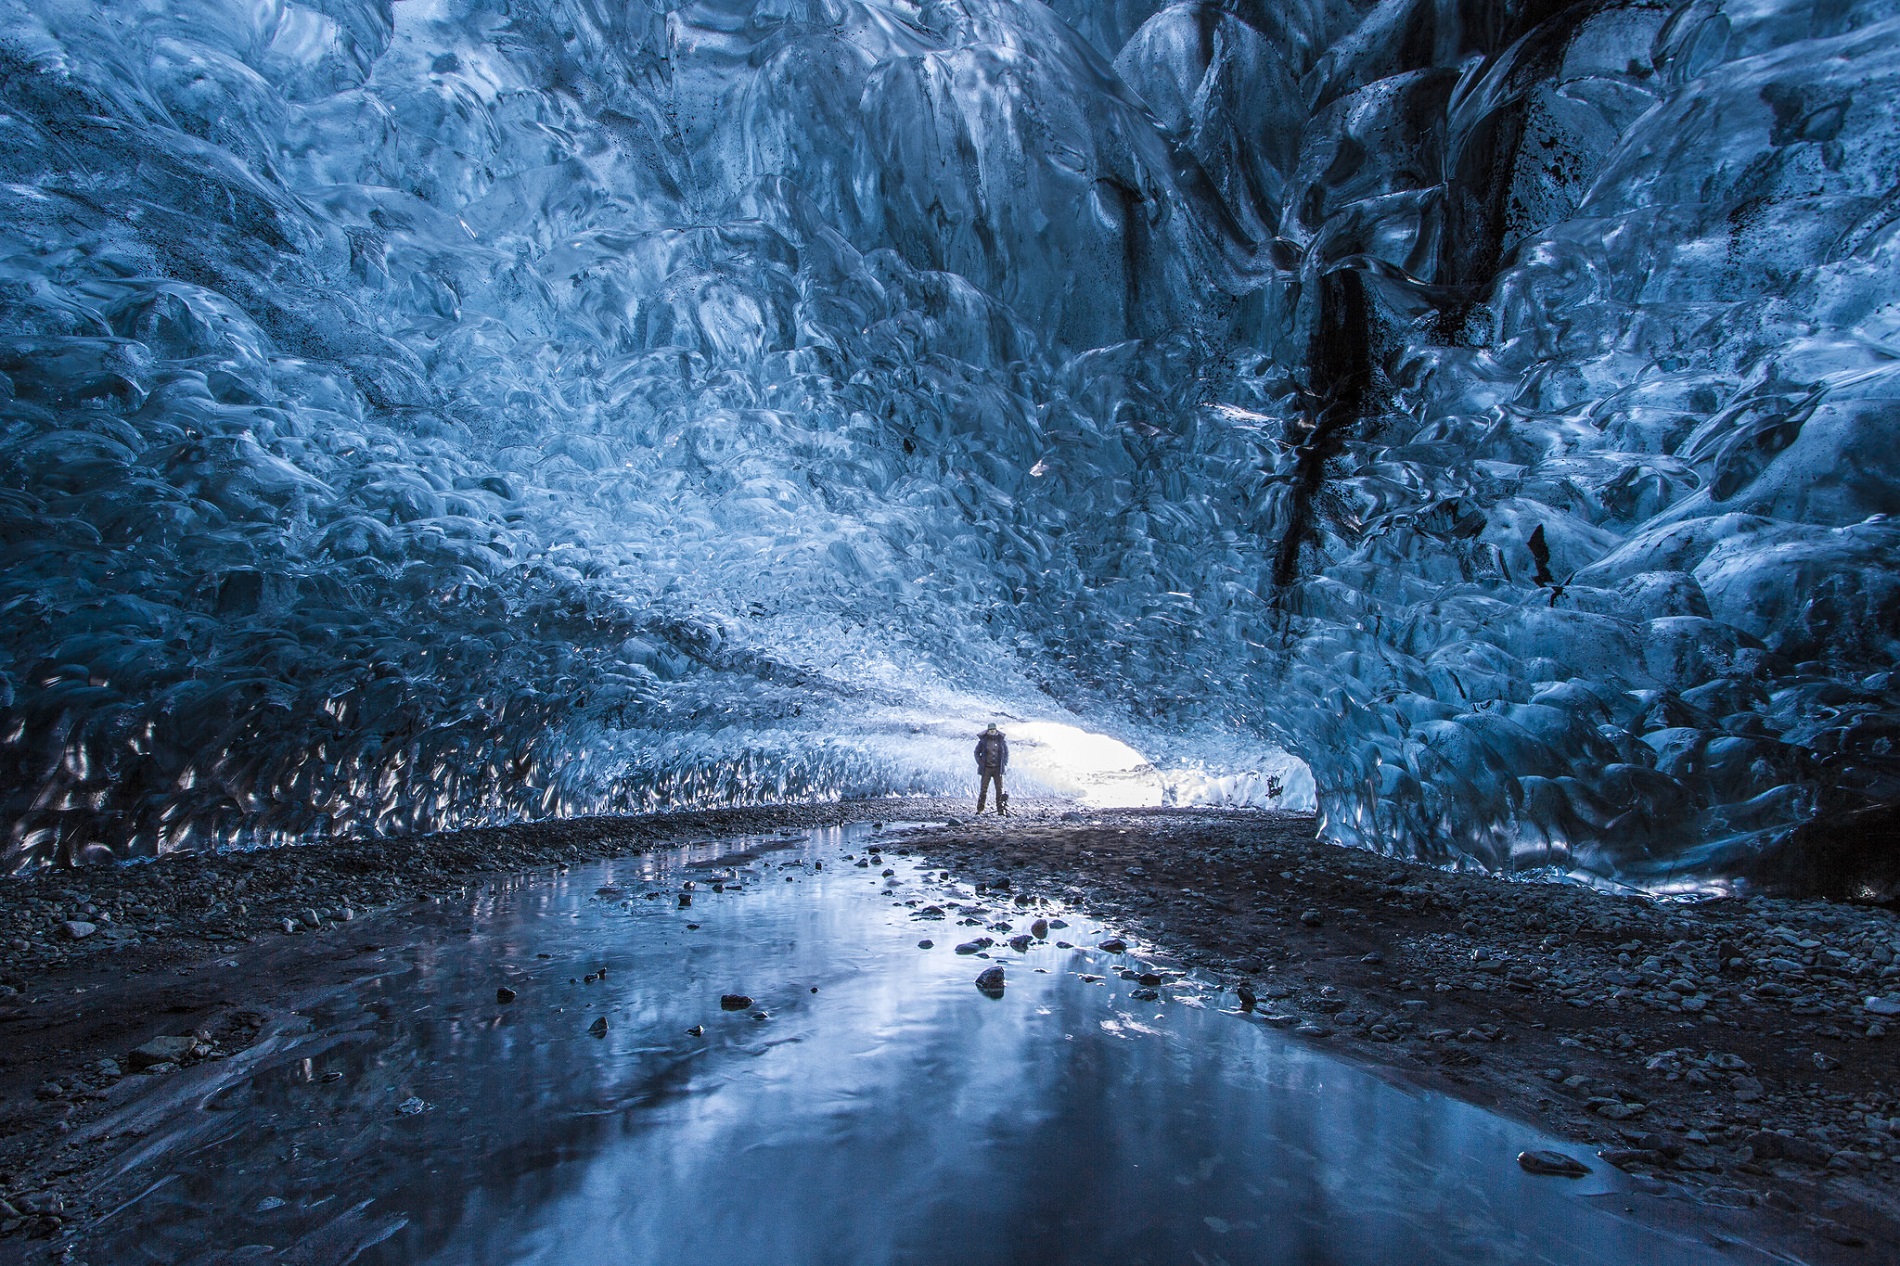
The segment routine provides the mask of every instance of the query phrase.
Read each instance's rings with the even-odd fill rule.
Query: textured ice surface
[[[1896,798],[1896,688],[1900,280],[1900,4],[1850,0],[1668,4],[1410,0],[1262,4],[776,2],[0,0],[0,736],[9,862],[727,800],[949,789],[968,782],[968,728],[996,715],[1111,734],[1153,761],[1164,796],[1233,801],[1312,788],[1334,840],[1494,866],[1570,866],[1658,885],[1723,876],[1811,815]]]

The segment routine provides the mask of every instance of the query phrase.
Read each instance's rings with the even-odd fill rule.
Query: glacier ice
[[[1889,0],[1228,0],[956,0],[248,0],[0,0],[0,754],[8,867],[241,843],[679,805],[960,788],[965,754],[948,732],[998,716],[1109,734],[1152,759],[1162,795],[1188,800],[1315,799],[1336,842],[1493,867],[1561,867],[1657,888],[1741,881],[1801,823],[1897,798],[1896,352],[1900,350],[1900,6]]]

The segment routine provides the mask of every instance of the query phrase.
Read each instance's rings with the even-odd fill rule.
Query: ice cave
[[[9,868],[219,846],[688,806],[942,790],[962,768],[915,734],[949,718],[1071,724],[1132,745],[1183,795],[1249,796],[1276,773],[1310,787],[1332,842],[1490,868],[1559,868],[1646,885],[1745,881],[1805,826],[1891,803],[1900,787],[1897,540],[1896,27],[1887,0],[1360,0],[811,2],[12,0],[4,16],[3,623],[0,667]]]
[[[617,1263],[1540,1263],[1871,1262],[1900,1236],[1900,1101],[1886,1039],[1900,1002],[1900,0],[0,0],[0,1263]],[[1022,818],[964,820],[978,740],[1000,721]]]

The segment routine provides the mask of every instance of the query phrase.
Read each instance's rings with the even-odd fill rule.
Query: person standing
[[[992,783],[995,787],[997,814],[1006,814],[1008,799],[1003,787],[1003,776],[1008,763],[1008,747],[1005,737],[992,722],[978,738],[975,750],[975,758],[980,778],[979,800],[976,812],[982,813]]]

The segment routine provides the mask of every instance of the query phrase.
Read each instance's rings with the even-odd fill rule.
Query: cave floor
[[[428,946],[443,920],[501,882],[552,880],[570,868],[696,841],[853,822],[887,824],[883,849],[994,906],[1042,905],[1076,912],[1075,937],[1125,939],[1126,953],[1090,950],[1112,989],[1119,973],[1158,973],[1155,1007],[1206,1002],[1407,1086],[1438,1092],[1577,1142],[1645,1216],[1726,1220],[1800,1261],[1897,1261],[1896,1043],[1860,1002],[1897,988],[1862,952],[1900,936],[1893,912],[1820,903],[1718,901],[1681,904],[1451,873],[1318,845],[1310,816],[1253,812],[1090,810],[1067,804],[1021,804],[1012,819],[972,819],[961,802],[880,801],[514,827],[418,840],[332,843],[12,879],[0,894],[0,1035],[0,1260],[72,1260],[114,1208],[101,1202],[136,1165],[141,1128],[103,1129],[163,1087],[278,1042],[304,999],[372,975],[389,948]],[[135,1048],[164,1035],[191,1039],[170,1068],[134,1073]],[[926,922],[940,946],[984,929]],[[56,929],[81,917],[100,930],[73,941]]]

